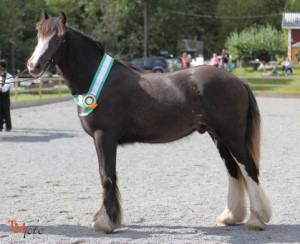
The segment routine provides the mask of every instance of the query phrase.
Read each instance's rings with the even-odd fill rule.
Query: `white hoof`
[[[252,213],[249,219],[246,223],[245,225],[246,229],[251,230],[260,231],[265,229],[266,227],[266,225],[262,222],[253,214]]]
[[[217,219],[217,226],[224,226],[231,225],[235,224],[232,212],[228,209],[225,209],[219,216]]]
[[[216,224],[219,226],[221,226],[234,225],[243,221],[245,217],[246,211],[244,210],[236,211],[238,212],[234,215],[232,211],[227,208],[218,216]]]
[[[92,225],[94,231],[105,232],[105,233],[109,233],[113,232],[115,228],[114,229],[113,225],[110,220],[106,212],[105,208],[102,207],[99,211],[97,211],[93,218]]]
[[[249,220],[256,219],[260,222],[265,223],[269,222],[271,218],[272,212],[271,204],[270,204],[269,200],[264,192],[260,186],[258,186],[257,189],[257,191],[251,194],[249,191],[249,195],[250,193],[253,197],[254,195],[252,202],[250,197],[250,205],[251,216]]]
[[[262,203],[262,209],[258,212],[260,220],[265,223],[268,223],[270,221],[272,214],[272,210],[271,205],[268,198],[267,197],[263,190],[261,189],[260,193],[259,191],[261,201]]]

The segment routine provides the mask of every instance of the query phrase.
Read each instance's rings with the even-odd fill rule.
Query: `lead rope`
[[[4,80],[14,79],[19,76],[19,75],[24,73],[28,71],[27,67],[26,69],[25,69],[21,72],[18,73],[14,76],[8,77]],[[12,83],[16,83],[26,81],[28,80],[21,80],[23,81],[10,81],[4,82],[7,84],[8,82],[8,84]],[[34,79],[36,78],[32,78],[28,79],[29,80]]]
[[[45,72],[46,71],[48,70],[50,66],[50,62],[46,62],[44,66],[43,73],[38,77],[32,77],[27,79],[16,81],[9,81],[5,82],[6,84],[15,83],[23,82],[28,81],[34,80],[40,78]],[[18,78],[17,77],[20,75],[28,71],[28,70],[26,67],[23,71],[18,73],[14,76],[12,76],[8,78],[6,78],[6,80]]]

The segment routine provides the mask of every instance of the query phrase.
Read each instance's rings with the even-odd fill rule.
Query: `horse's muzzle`
[[[36,78],[41,76],[42,75],[44,71],[44,66],[43,68],[39,61],[35,62],[31,59],[33,58],[30,58],[27,63],[27,67],[29,72],[32,76]]]

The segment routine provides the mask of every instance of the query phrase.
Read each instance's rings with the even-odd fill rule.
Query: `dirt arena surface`
[[[225,166],[208,134],[201,135],[197,133],[174,143],[156,145],[144,144],[134,144],[118,148],[117,166],[123,211],[123,228],[112,234],[94,233],[91,227],[92,216],[99,209],[101,202],[101,188],[96,154],[92,139],[82,131],[77,115],[75,102],[71,101],[39,106],[12,109],[13,130],[9,132],[0,132],[0,169],[0,243],[179,243],[300,243],[300,99],[292,98],[269,98],[257,97],[262,117],[261,183],[272,204],[273,216],[265,231],[255,232],[245,230],[243,225],[224,227],[215,227],[215,220],[225,207],[227,196],[228,180]],[[26,224],[27,234],[15,233],[10,229],[12,219],[16,221],[22,231],[22,223]]]

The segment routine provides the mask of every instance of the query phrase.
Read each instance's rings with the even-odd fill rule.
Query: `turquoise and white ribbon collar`
[[[113,64],[114,60],[113,58],[106,54],[105,53],[98,68],[96,72],[91,85],[87,94],[79,95],[73,95],[73,97],[78,106],[85,108],[85,110],[78,116],[85,116],[91,113],[98,106],[97,101],[102,89],[108,75]]]

